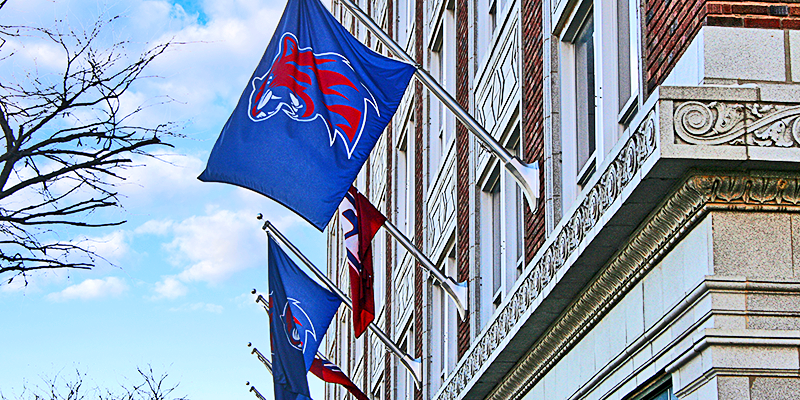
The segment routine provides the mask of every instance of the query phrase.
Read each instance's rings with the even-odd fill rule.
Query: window
[[[442,365],[441,378],[443,382],[448,374],[453,370],[456,362],[457,343],[457,329],[456,320],[457,312],[452,299],[440,288],[439,292],[443,307],[441,307],[442,312],[441,319],[443,330],[443,338],[441,354]],[[455,246],[452,247],[444,263],[444,276],[457,277],[457,266],[456,261]]]
[[[624,397],[623,400],[678,400],[673,392],[672,387],[671,375],[667,374],[651,380]]]
[[[401,400],[412,400],[414,397],[414,379],[410,371],[407,370],[401,363],[397,362],[397,384],[396,388],[397,392],[395,398]],[[413,356],[414,346],[414,333],[413,324],[410,324],[403,336],[402,341],[399,347],[401,351]]]
[[[618,102],[619,120],[623,125],[627,124],[629,118],[636,110],[639,84],[638,50],[639,46],[638,33],[637,0],[618,0],[617,5],[617,42],[618,90]]]
[[[596,105],[595,90],[594,47],[594,23],[591,11],[579,27],[574,43],[575,58],[576,118],[576,146],[578,174],[578,184],[583,185],[594,170],[593,157],[595,150],[595,111]]]
[[[414,147],[415,125],[413,117],[408,122],[397,143],[397,167],[396,196],[395,207],[396,225],[400,231],[408,237],[413,237],[414,199]]]
[[[524,264],[523,195],[516,181],[501,165],[495,164],[482,181],[481,188],[479,218],[480,222],[479,241],[481,290],[480,294],[481,312],[480,323],[483,324],[503,302],[505,296],[521,274]],[[518,156],[520,151],[519,128],[517,125],[508,141],[513,144],[506,148],[510,154]]]
[[[450,1],[445,4],[445,8],[432,44],[431,61],[431,74],[435,77],[445,90],[454,96],[456,87],[455,70],[455,36],[455,15],[454,2]],[[430,168],[427,175],[430,182],[438,176],[438,172],[448,148],[450,140],[454,135],[455,129],[455,117],[452,112],[448,111],[443,103],[433,96],[430,96],[430,137],[429,141],[430,157]]]

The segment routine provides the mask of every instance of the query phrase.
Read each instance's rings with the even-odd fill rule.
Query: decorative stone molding
[[[392,281],[396,286],[395,297],[393,298],[392,305],[393,309],[392,313],[394,321],[404,321],[408,319],[413,309],[414,291],[414,258],[407,252],[402,259],[400,266],[393,275]]]
[[[435,263],[446,244],[447,239],[455,228],[456,201],[455,194],[455,147],[451,141],[436,180],[432,186],[427,202],[428,217],[427,226],[427,253]]]
[[[476,81],[475,92],[476,106],[475,115],[476,121],[495,137],[499,140],[505,129],[505,123],[511,117],[515,108],[519,106],[518,94],[520,90],[519,54],[520,50],[518,28],[518,23],[507,24],[506,31],[501,33],[505,38],[504,44],[495,48],[482,70],[478,72],[479,77]]]
[[[630,239],[621,252],[604,267],[601,273],[570,306],[521,360],[487,398],[491,400],[516,400],[522,398],[587,332],[654,266],[662,259],[691,227],[711,210],[789,210],[800,211],[800,173],[762,173],[713,175],[697,172],[687,178]]]
[[[687,144],[702,145],[721,145],[775,147],[800,147],[800,106],[790,106],[777,104],[750,102],[723,102],[717,101],[709,102],[688,101],[684,102],[676,102],[674,108],[674,123],[677,143],[681,140]]]
[[[596,226],[602,216],[619,196],[627,185],[632,182],[649,156],[654,153],[656,146],[656,113],[652,110],[626,142],[615,158],[607,167],[595,185],[586,196],[581,204],[560,230],[531,268],[526,271],[526,276],[506,301],[485,330],[461,361],[438,395],[440,399],[453,400],[459,398],[468,382],[484,367],[491,354],[517,325],[522,323],[520,317],[530,311],[531,306],[564,265],[569,256],[578,248],[588,232]],[[520,377],[515,376],[513,380],[519,381]],[[518,373],[519,368],[513,370]]]

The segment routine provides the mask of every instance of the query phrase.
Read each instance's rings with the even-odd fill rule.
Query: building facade
[[[541,172],[539,207],[531,212],[510,175],[433,95],[413,80],[397,113],[359,176],[355,185],[445,273],[469,284],[469,311],[463,321],[436,282],[382,229],[373,241],[377,324],[422,365],[422,386],[416,388],[410,375],[370,332],[354,340],[348,310],[340,310],[328,333],[324,350],[373,400],[436,399],[800,399],[800,77],[800,5],[790,1],[685,0],[360,0],[358,4],[448,90],[503,146],[526,162],[538,162]],[[328,273],[344,290],[349,286],[341,234],[335,217],[328,229]],[[388,52],[335,0],[331,10],[354,34],[378,52]],[[341,388],[328,386],[325,397],[338,400],[348,396]]]

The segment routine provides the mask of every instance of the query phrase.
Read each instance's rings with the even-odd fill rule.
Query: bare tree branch
[[[122,41],[105,46],[101,44],[108,26],[120,17],[101,15],[93,26],[79,32],[69,29],[58,23],[52,28],[9,25],[0,25],[0,62],[18,56],[6,48],[9,37],[48,41],[63,53],[63,69],[54,80],[52,73],[42,75],[37,70],[25,71],[24,78],[12,81],[0,75],[0,128],[5,139],[0,157],[0,238],[0,275],[9,274],[25,278],[26,272],[50,268],[89,268],[102,256],[93,253],[83,243],[60,239],[58,227],[90,228],[116,226],[126,221],[90,221],[89,217],[106,208],[121,207],[115,185],[123,180],[122,170],[132,166],[133,155],[148,155],[153,146],[170,146],[161,140],[166,136],[177,136],[175,123],[167,122],[146,126],[131,121],[149,106],[123,106],[123,97],[138,80],[149,78],[144,73],[151,63],[168,49],[173,43],[156,44],[130,60],[125,49],[129,43]],[[8,0],[0,0],[1,11]]]

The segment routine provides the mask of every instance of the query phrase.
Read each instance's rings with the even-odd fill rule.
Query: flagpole
[[[454,301],[458,311],[459,316],[462,321],[465,319],[467,306],[467,288],[465,283],[457,283],[452,277],[446,276],[436,268],[432,261],[426,256],[395,226],[388,220],[388,219],[384,222],[384,226],[389,234],[395,238],[400,244],[420,262],[422,266],[426,269],[438,280],[445,291]]]
[[[339,297],[346,306],[352,310],[352,302],[347,295],[343,292],[323,273],[312,263],[281,233],[267,220],[262,227],[267,233],[285,247],[290,249],[330,290]],[[418,388],[422,389],[421,374],[421,362],[400,350],[394,342],[379,328],[372,321],[368,326],[377,337],[399,358],[401,363],[410,371]]]
[[[250,392],[254,392],[255,396],[259,399],[262,400],[266,400],[266,398],[256,389],[254,385],[250,385],[250,383],[246,381],[246,385],[250,386]]]
[[[540,188],[539,183],[539,170],[538,161],[531,164],[523,164],[517,157],[513,156],[489,133],[426,71],[408,55],[404,49],[389,36],[365,13],[351,0],[340,0],[387,48],[391,50],[393,54],[402,60],[416,67],[415,75],[445,106],[449,108],[466,128],[470,131],[493,153],[498,157],[508,171],[522,188],[531,210],[536,211]]]
[[[257,348],[253,347],[251,354],[255,354],[265,367],[269,370],[270,374],[272,374],[272,367],[271,363]],[[247,346],[252,348],[252,343],[248,342]]]

